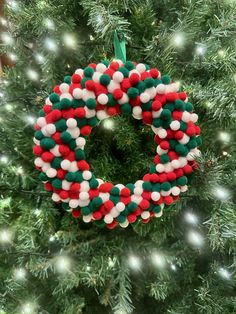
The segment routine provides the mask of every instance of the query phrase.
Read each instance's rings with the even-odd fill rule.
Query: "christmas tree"
[[[2,68],[0,79],[0,135],[0,168],[1,174],[0,197],[0,314],[58,313],[63,314],[87,313],[141,314],[158,313],[181,314],[190,312],[211,314],[236,312],[235,285],[235,266],[236,224],[235,201],[236,170],[235,137],[236,125],[235,86],[236,82],[235,17],[236,3],[230,0],[218,1],[149,1],[139,0],[25,1],[6,0],[0,17]],[[153,218],[146,224],[138,221],[124,229],[119,226],[112,230],[102,228],[74,217],[58,203],[54,203],[49,192],[45,191],[34,164],[33,146],[34,126],[45,100],[52,91],[54,86],[61,83],[66,75],[72,75],[77,68],[85,68],[88,64],[114,59],[113,39],[115,31],[121,40],[125,39],[127,59],[157,67],[162,74],[169,74],[174,81],[180,83],[199,116],[203,142],[197,168],[189,184],[189,189],[177,202],[165,207],[161,218]],[[105,181],[125,184],[135,182],[146,173],[153,159],[155,149],[152,130],[124,113],[104,120],[95,127],[87,140],[86,157],[96,175]]]

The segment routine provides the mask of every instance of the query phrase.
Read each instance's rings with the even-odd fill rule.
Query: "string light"
[[[177,47],[182,47],[184,43],[185,39],[182,33],[176,33],[173,37],[173,44]]]
[[[22,167],[20,166],[16,168],[16,174],[19,175],[23,175],[24,173],[24,171]]]
[[[109,257],[108,262],[108,266],[111,268],[113,268],[115,264],[115,260],[114,260]]]
[[[54,235],[50,235],[49,240],[50,242],[54,242],[55,240],[55,236]]]
[[[104,128],[109,130],[113,130],[115,126],[114,121],[111,119],[105,119],[103,122],[103,126]]]
[[[231,192],[227,189],[225,187],[219,186],[217,186],[213,188],[213,193],[217,199],[222,200],[220,201],[225,201],[229,199],[231,196]]]
[[[193,230],[189,231],[189,232],[187,236],[187,239],[189,243],[196,247],[200,247],[203,246],[204,242],[204,238],[203,237],[199,232]]]
[[[1,99],[4,95],[1,91],[0,93],[0,97]]]
[[[141,269],[141,261],[139,257],[135,255],[130,255],[128,258],[127,262],[129,266],[132,270],[137,271]]]
[[[198,223],[198,217],[194,214],[191,212],[186,212],[184,216],[185,221],[190,224],[195,225]]]
[[[63,39],[64,44],[69,48],[74,49],[76,46],[77,42],[75,36],[72,34],[64,34]]]
[[[58,256],[57,258],[56,256],[55,263],[55,267],[57,271],[57,272],[62,273],[68,272],[70,270],[71,264],[71,259],[69,257],[65,256]]]
[[[55,30],[55,25],[53,21],[48,18],[47,18],[45,19],[44,19],[43,23],[46,28],[51,30]]]
[[[19,8],[19,3],[13,0],[7,0],[7,5],[14,11],[19,11],[20,7]]]
[[[14,275],[14,279],[17,281],[24,281],[26,278],[27,273],[25,269],[23,268],[16,268],[13,273]]]
[[[10,52],[9,57],[12,61],[16,61],[18,58],[16,54],[12,53],[11,54]]]
[[[45,61],[45,57],[41,54],[40,53],[36,53],[35,56],[35,60],[40,64],[41,64]]]
[[[224,279],[229,280],[231,277],[231,275],[228,270],[222,267],[220,268],[219,268],[218,272],[220,276]]]
[[[229,143],[231,139],[231,137],[230,133],[229,133],[225,131],[222,131],[218,133],[218,137],[221,142],[225,143]]]
[[[52,52],[56,52],[58,49],[57,43],[55,42],[56,41],[50,38],[46,38],[44,44],[46,49]]]
[[[7,244],[11,242],[13,237],[13,236],[12,232],[8,229],[2,229],[4,230],[0,230],[0,243],[3,244]]]
[[[86,270],[89,272],[91,269],[91,267],[90,266],[86,266]]]
[[[1,17],[0,20],[0,22],[2,26],[6,26],[7,24],[7,20]]]
[[[33,212],[36,217],[40,216],[40,215],[42,212],[40,209],[36,208]]]
[[[101,15],[98,15],[96,19],[98,25],[101,26],[103,23],[103,19]]]
[[[36,119],[34,116],[28,115],[25,117],[25,121],[29,124],[33,125],[35,123]]]
[[[229,155],[228,152],[224,151],[223,150],[222,155],[225,156]]]
[[[21,308],[21,314],[32,314],[36,313],[37,305],[35,303],[31,302],[26,302],[28,303],[23,304]]]
[[[157,268],[161,270],[165,268],[166,266],[166,260],[165,256],[161,253],[157,252],[153,252],[155,253],[152,253],[151,258],[153,265]]]
[[[38,72],[37,72],[33,69],[27,69],[26,73],[29,79],[33,81],[37,81],[39,78],[39,76]]]
[[[91,35],[89,35],[90,40],[93,41],[94,39],[95,38]]]
[[[204,45],[200,44],[198,46],[197,44],[196,50],[196,54],[201,56],[205,54],[206,50],[206,47]]]
[[[6,45],[9,45],[10,46],[14,44],[14,40],[8,33],[4,32],[1,34],[1,38],[2,42]]]
[[[226,51],[222,49],[218,51],[218,53],[219,57],[224,58],[226,55]]]
[[[7,164],[9,162],[9,158],[5,155],[1,155],[3,156],[0,156],[0,162],[3,164]]]
[[[176,271],[177,269],[176,265],[172,264],[170,266],[171,270]]]
[[[211,108],[213,107],[213,105],[210,101],[206,101],[205,103],[206,107]]]
[[[13,106],[10,104],[6,104],[5,107],[6,110],[10,112],[13,110]]]

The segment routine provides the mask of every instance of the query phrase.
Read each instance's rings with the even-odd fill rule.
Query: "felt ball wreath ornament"
[[[124,63],[119,60],[110,62],[106,61],[97,64],[93,63],[88,65],[85,69],[77,69],[72,76],[66,76],[63,83],[55,87],[53,92],[46,100],[35,125],[34,150],[36,167],[40,172],[40,179],[44,182],[46,191],[51,191],[53,201],[62,203],[63,208],[71,212],[74,218],[82,217],[84,222],[93,222],[98,226],[106,226],[111,229],[117,226],[125,227],[139,220],[146,224],[153,217],[161,217],[164,205],[169,205],[178,200],[180,193],[187,191],[188,179],[196,166],[195,159],[200,153],[197,147],[201,144],[200,129],[196,124],[198,117],[184,92],[180,91],[177,83],[173,83],[168,75],[161,76],[160,72],[155,68],[151,68],[145,64],[128,61]],[[150,168],[143,178],[134,183],[114,185],[110,182],[105,182],[94,175],[85,156],[86,139],[97,124],[102,120],[122,113],[128,114],[150,126],[155,134],[154,139],[156,146],[156,155]]]

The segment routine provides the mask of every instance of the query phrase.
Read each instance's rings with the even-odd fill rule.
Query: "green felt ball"
[[[53,104],[52,107],[53,110],[57,109],[60,110],[62,109],[61,103],[59,102],[57,102]]]
[[[82,207],[81,210],[82,215],[89,215],[91,212],[90,208],[88,207]]]
[[[175,107],[173,103],[168,103],[168,102],[164,105],[164,109],[167,109],[172,112],[173,110],[174,112]]]
[[[192,103],[188,102],[186,102],[185,105],[185,110],[189,112],[192,112],[193,111],[193,107]]]
[[[67,98],[63,98],[60,102],[62,110],[63,109],[67,109],[71,107],[71,101]]]
[[[144,64],[146,68],[146,72],[148,70],[150,70],[150,66],[148,64]]]
[[[69,182],[74,182],[76,178],[76,173],[72,172],[68,172],[65,177],[65,179]]]
[[[161,190],[165,191],[169,191],[171,188],[171,184],[169,182],[165,182],[161,184]]]
[[[74,108],[78,108],[79,106],[79,100],[77,99],[72,99],[71,102],[71,107]]]
[[[169,75],[163,75],[161,78],[163,84],[167,85],[171,83],[170,82],[171,80]]]
[[[99,228],[101,229],[105,227],[104,226],[107,224],[103,221],[105,220],[95,220],[93,223]]]
[[[67,144],[68,143],[69,143],[72,138],[70,133],[66,131],[65,131],[61,133],[60,137],[63,143]]]
[[[62,158],[60,157],[54,157],[53,161],[51,163],[52,168],[57,169],[59,169],[61,166]]]
[[[83,178],[82,172],[78,171],[76,173],[75,182],[80,183],[85,180]]]
[[[60,96],[59,95],[55,93],[51,93],[49,97],[49,100],[53,103],[61,101],[60,100]]]
[[[177,185],[183,186],[187,184],[188,180],[186,176],[181,176],[183,177],[179,177],[176,181],[177,181]]]
[[[171,111],[167,109],[163,109],[161,113],[161,119],[166,120],[170,120],[171,118]]]
[[[81,84],[82,88],[85,88],[85,84],[88,80],[92,80],[90,78],[86,77],[85,77],[81,80]]]
[[[109,75],[107,74],[102,74],[100,78],[100,82],[101,84],[106,86],[110,83],[111,79]]]
[[[152,101],[148,101],[150,102],[144,103],[141,105],[142,111],[150,111],[152,107]]]
[[[144,82],[143,81],[139,81],[135,86],[139,91],[140,94],[145,91],[146,86]]]
[[[128,97],[132,99],[136,98],[139,94],[139,90],[136,88],[132,87],[128,89],[127,93]]]
[[[172,150],[175,149],[175,145],[176,146],[178,142],[176,140],[172,139],[169,140],[170,147]]]
[[[95,197],[91,202],[91,204],[93,208],[93,209],[97,209],[98,208],[102,205],[103,201],[101,197]]]
[[[131,192],[132,194],[133,192],[135,187],[133,183],[130,183],[126,184],[126,186]]]
[[[84,76],[88,78],[91,78],[92,77],[94,73],[94,69],[91,67],[86,67],[84,70]]]
[[[97,180],[94,178],[90,180],[89,183],[90,188],[93,189],[97,188],[99,184],[98,180]]]
[[[86,104],[84,100],[80,99],[76,101],[78,101],[78,107],[84,107]]]
[[[41,172],[39,176],[40,180],[43,181],[49,181],[49,179],[45,173]]]
[[[124,67],[121,67],[117,70],[119,71],[125,76],[123,77],[128,77],[129,75],[129,70],[128,69]]]
[[[56,189],[61,189],[62,187],[62,181],[59,179],[53,179],[52,184],[52,186]]]
[[[162,126],[162,120],[159,118],[154,118],[153,121],[153,123],[152,123],[154,127],[158,128]]]
[[[165,129],[169,129],[170,128],[171,120],[162,120],[162,127]]]
[[[36,131],[34,135],[34,137],[38,140],[42,140],[44,137],[43,133],[40,131]]]
[[[87,119],[87,122],[89,126],[93,127],[97,125],[99,121],[96,117],[95,115],[94,117],[90,118]]]
[[[154,174],[152,173],[156,173],[156,166],[155,165],[151,165],[149,169],[149,173]]]
[[[111,194],[116,196],[120,194],[120,191],[118,187],[113,187],[110,192]]]
[[[106,59],[101,62],[108,67],[110,63],[108,59],[107,61]]]
[[[145,191],[152,191],[152,184],[149,182],[143,182],[142,186]]]
[[[176,110],[183,111],[185,110],[185,105],[184,101],[183,101],[179,99],[177,99],[174,104]]]
[[[186,123],[182,121],[180,123],[180,130],[182,131],[186,131],[187,127],[187,123]]]
[[[109,199],[115,204],[118,204],[116,203],[120,202],[120,196],[114,195],[110,195]]]
[[[38,111],[40,112],[38,113],[40,117],[44,117],[45,115],[45,113],[42,109]]]
[[[132,112],[132,108],[130,104],[126,103],[122,105],[121,108],[122,112],[126,114],[131,114]]]
[[[85,160],[85,155],[84,150],[80,149],[77,149],[75,152],[75,156],[76,160]]]
[[[71,84],[71,76],[68,75],[64,77],[64,82],[68,84]]]
[[[159,205],[155,206],[154,206],[152,210],[155,214],[157,214],[161,212],[161,206]]]
[[[160,192],[161,188],[161,184],[160,183],[156,183],[154,184],[153,185],[153,191]]]
[[[154,79],[154,86],[157,87],[158,85],[162,83],[163,82],[159,79],[158,78]]]
[[[197,137],[196,138],[197,146],[200,146],[202,144],[202,140],[200,136],[199,136]]]
[[[82,127],[86,125],[87,125],[87,119],[85,118],[78,118],[76,119],[77,123],[77,126],[81,128]]]
[[[122,214],[126,215],[125,216],[129,215],[129,212],[130,214],[128,207],[127,209],[127,205],[126,207],[122,212]]]
[[[94,109],[96,106],[96,100],[92,98],[89,98],[86,102],[86,106],[90,109]]]
[[[121,214],[120,215],[116,217],[116,220],[120,223],[124,223],[126,220],[126,216]]]
[[[153,78],[146,78],[144,81],[146,88],[150,88],[154,86],[154,82],[155,83]]]
[[[189,152],[188,148],[184,145],[179,143],[179,144],[176,145],[175,150],[179,155],[183,156],[187,156],[188,152]]]
[[[114,106],[118,103],[117,102],[113,97],[114,96],[110,93],[106,96],[108,96],[108,101],[107,105],[110,106]]]
[[[134,69],[135,67],[135,66],[132,61],[126,61],[124,65],[126,69],[127,68],[129,71]]]
[[[69,141],[69,146],[70,150],[74,150],[77,146],[76,141],[75,139],[71,139],[70,143]]]
[[[128,205],[127,207],[129,212],[132,212],[136,210],[138,206],[136,203],[131,201]]]
[[[191,138],[187,144],[187,146],[189,149],[193,149],[197,147],[198,145],[196,140],[194,136],[193,138]]]
[[[65,210],[71,209],[70,208],[70,207],[68,203],[63,202],[62,204],[62,208]]]
[[[40,142],[40,146],[45,150],[49,150],[53,148],[56,144],[54,140],[51,138],[43,138]]]
[[[160,160],[162,164],[168,163],[170,160],[169,156],[167,155],[169,154],[164,154],[160,156]]]

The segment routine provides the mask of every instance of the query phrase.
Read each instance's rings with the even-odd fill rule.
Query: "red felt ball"
[[[139,83],[140,77],[137,73],[132,73],[129,78],[131,86],[132,85],[133,86],[137,85],[138,81]]]
[[[43,111],[47,114],[51,112],[52,110],[52,106],[50,105],[45,104],[43,107]]]
[[[72,216],[75,218],[79,218],[81,213],[80,212],[79,210],[73,210],[72,212]]]
[[[175,139],[177,140],[181,140],[184,136],[184,132],[182,131],[177,131],[175,134]]]
[[[151,75],[150,76],[149,72],[145,72],[147,71],[141,73],[141,80],[143,80],[144,82],[145,79],[150,77]]]
[[[167,136],[166,137],[167,139],[171,139],[174,138],[174,134],[175,134],[173,130],[169,129],[165,130],[167,131]]]
[[[102,213],[99,211],[94,211],[92,214],[92,215],[95,220],[99,220],[102,219]]]
[[[148,111],[144,111],[142,114],[143,122],[146,124],[152,124],[153,116],[152,118],[152,113]]]
[[[124,78],[122,82],[120,83],[121,87],[121,88],[124,92],[128,92],[127,91],[131,86],[131,84],[128,78]]]
[[[173,111],[172,114],[173,120],[181,120],[182,118],[183,112],[181,111]]]
[[[160,144],[161,149],[166,150],[168,150],[170,147],[170,145],[168,141],[162,141]]]
[[[150,220],[150,218],[146,218],[148,219],[144,219],[140,220],[143,222],[141,223],[147,224]]]
[[[68,109],[66,109],[61,111],[62,113],[62,117],[67,120],[67,119],[72,118],[74,118],[74,109],[72,108]]]
[[[98,196],[99,196],[99,190],[97,189],[91,189],[87,192],[89,193],[89,198],[92,199]]]
[[[186,130],[186,134],[191,137],[195,135],[195,128],[193,127],[188,127]]]
[[[184,100],[188,97],[187,96],[185,92],[179,92],[178,97],[179,95],[179,99]]]
[[[92,129],[92,127],[87,125],[85,126],[84,126],[80,129],[80,133],[85,136],[87,136],[91,133]]]
[[[159,164],[160,162],[160,156],[158,155],[157,154],[154,158],[154,162],[155,164]]]
[[[36,131],[41,129],[41,128],[36,122],[34,125],[34,130],[36,130]]]
[[[193,170],[191,166],[187,164],[187,166],[186,164],[183,168],[184,173],[186,174],[190,174],[194,171]]]
[[[162,103],[158,100],[154,100],[156,101],[153,101],[152,105],[152,109],[153,111],[157,111],[161,109],[162,107]]]
[[[173,202],[173,198],[170,196],[167,196],[163,197],[163,200],[166,205],[171,205]]]
[[[61,133],[59,132],[57,132],[52,135],[52,139],[58,144],[62,144],[61,135]]]
[[[149,73],[151,74],[152,78],[158,78],[160,74],[158,70],[155,68],[151,68],[153,69],[150,69]]]
[[[97,63],[89,63],[91,64],[87,65],[95,70],[97,65],[95,64]]]
[[[57,178],[60,178],[58,179],[63,180],[64,179],[66,174],[67,174],[67,171],[66,171],[62,169],[58,169],[57,172]]]
[[[130,196],[126,197],[127,196],[121,196],[120,199],[120,201],[126,205],[128,205],[131,201],[131,197]]]
[[[58,85],[56,86],[55,86],[53,90],[55,94],[56,93],[60,95],[61,94],[60,90],[60,86]]]
[[[166,95],[164,94],[157,94],[156,98],[155,96],[155,100],[156,100],[160,101],[163,106],[166,102]]]
[[[123,91],[120,89],[115,89],[112,94],[114,98],[114,99],[118,100],[122,98],[123,94]]]
[[[70,187],[70,191],[73,193],[79,192],[80,188],[80,183],[75,182],[73,183],[72,183]]]
[[[114,185],[113,184],[109,182],[104,182],[106,183],[102,183],[99,187],[99,191],[103,193],[105,193],[110,192],[110,191],[113,187]]]
[[[195,131],[196,135],[200,135],[201,131],[200,127],[199,126],[195,126]]]
[[[167,174],[166,173],[163,173],[159,174],[159,179],[160,183],[166,182],[167,180]]]
[[[104,202],[104,207],[110,212],[113,207],[114,207],[114,203],[110,200],[108,200]]]
[[[130,223],[134,223],[135,222],[137,218],[136,215],[132,214],[129,214],[127,217],[128,222]]]
[[[171,161],[175,159],[178,159],[179,156],[178,155],[175,151],[170,151],[169,150],[168,155]]]
[[[108,229],[113,229],[117,226],[117,222],[115,220],[111,223],[106,225]]]
[[[130,105],[135,106],[140,106],[141,104],[140,97],[138,94],[138,96],[134,98],[129,100]]]
[[[109,107],[108,109],[107,107],[107,112],[109,116],[113,116],[118,114],[118,108],[114,107]]]
[[[71,78],[72,83],[80,83],[81,81],[81,76],[78,74],[73,74]]]
[[[167,175],[167,179],[168,181],[172,181],[176,179],[176,174],[174,172],[170,172],[165,175]]]
[[[117,71],[118,70],[120,66],[118,62],[115,61],[111,62],[111,63],[109,67],[115,71]]]
[[[48,191],[52,191],[53,189],[52,184],[49,182],[48,182],[44,184],[45,190]]]
[[[124,188],[122,188],[120,192],[120,195],[126,197],[130,196],[130,189],[126,187]]]
[[[145,210],[149,208],[150,207],[150,203],[147,199],[143,199],[140,203],[139,205],[141,209]]]
[[[182,177],[184,174],[183,169],[179,168],[180,169],[177,169],[174,171],[176,175],[177,178]]]
[[[78,109],[77,107],[74,111],[74,113],[75,117],[81,118],[80,119],[85,117],[86,116],[86,112],[84,108],[80,107]]]
[[[85,82],[85,86],[87,90],[92,91],[94,91],[96,88],[95,82],[93,80],[89,80]]]
[[[154,174],[156,173],[150,175],[150,181],[154,183],[155,183],[159,182],[159,178],[158,174]]]
[[[44,161],[46,162],[50,162],[54,159],[54,155],[50,152],[44,152],[41,157],[43,160]]]
[[[61,111],[57,109],[53,110],[50,114],[53,122],[55,122],[60,119],[61,119],[62,115]]]
[[[39,156],[44,152],[41,146],[37,145],[35,147],[34,145],[33,152],[34,154],[38,156]]]
[[[145,174],[143,177],[143,181],[148,181],[149,183],[150,179],[150,174]]]
[[[155,143],[159,144],[164,140],[162,139],[157,135],[155,135],[154,138]]]
[[[86,171],[84,170],[89,170],[90,168],[89,164],[84,160],[81,160],[77,162],[77,167],[78,165],[79,170]]]
[[[177,98],[178,100],[178,95],[175,93],[169,93],[167,94],[166,95],[166,100],[169,102],[174,102]]]
[[[62,144],[60,145],[59,146],[59,151],[62,156],[67,156],[68,155],[70,151],[69,147],[63,144]]]
[[[113,73],[114,75],[114,70],[110,68],[109,68],[103,73],[109,75],[112,79]]]
[[[69,195],[67,191],[63,190],[62,190],[59,195],[61,199],[67,199]]]

